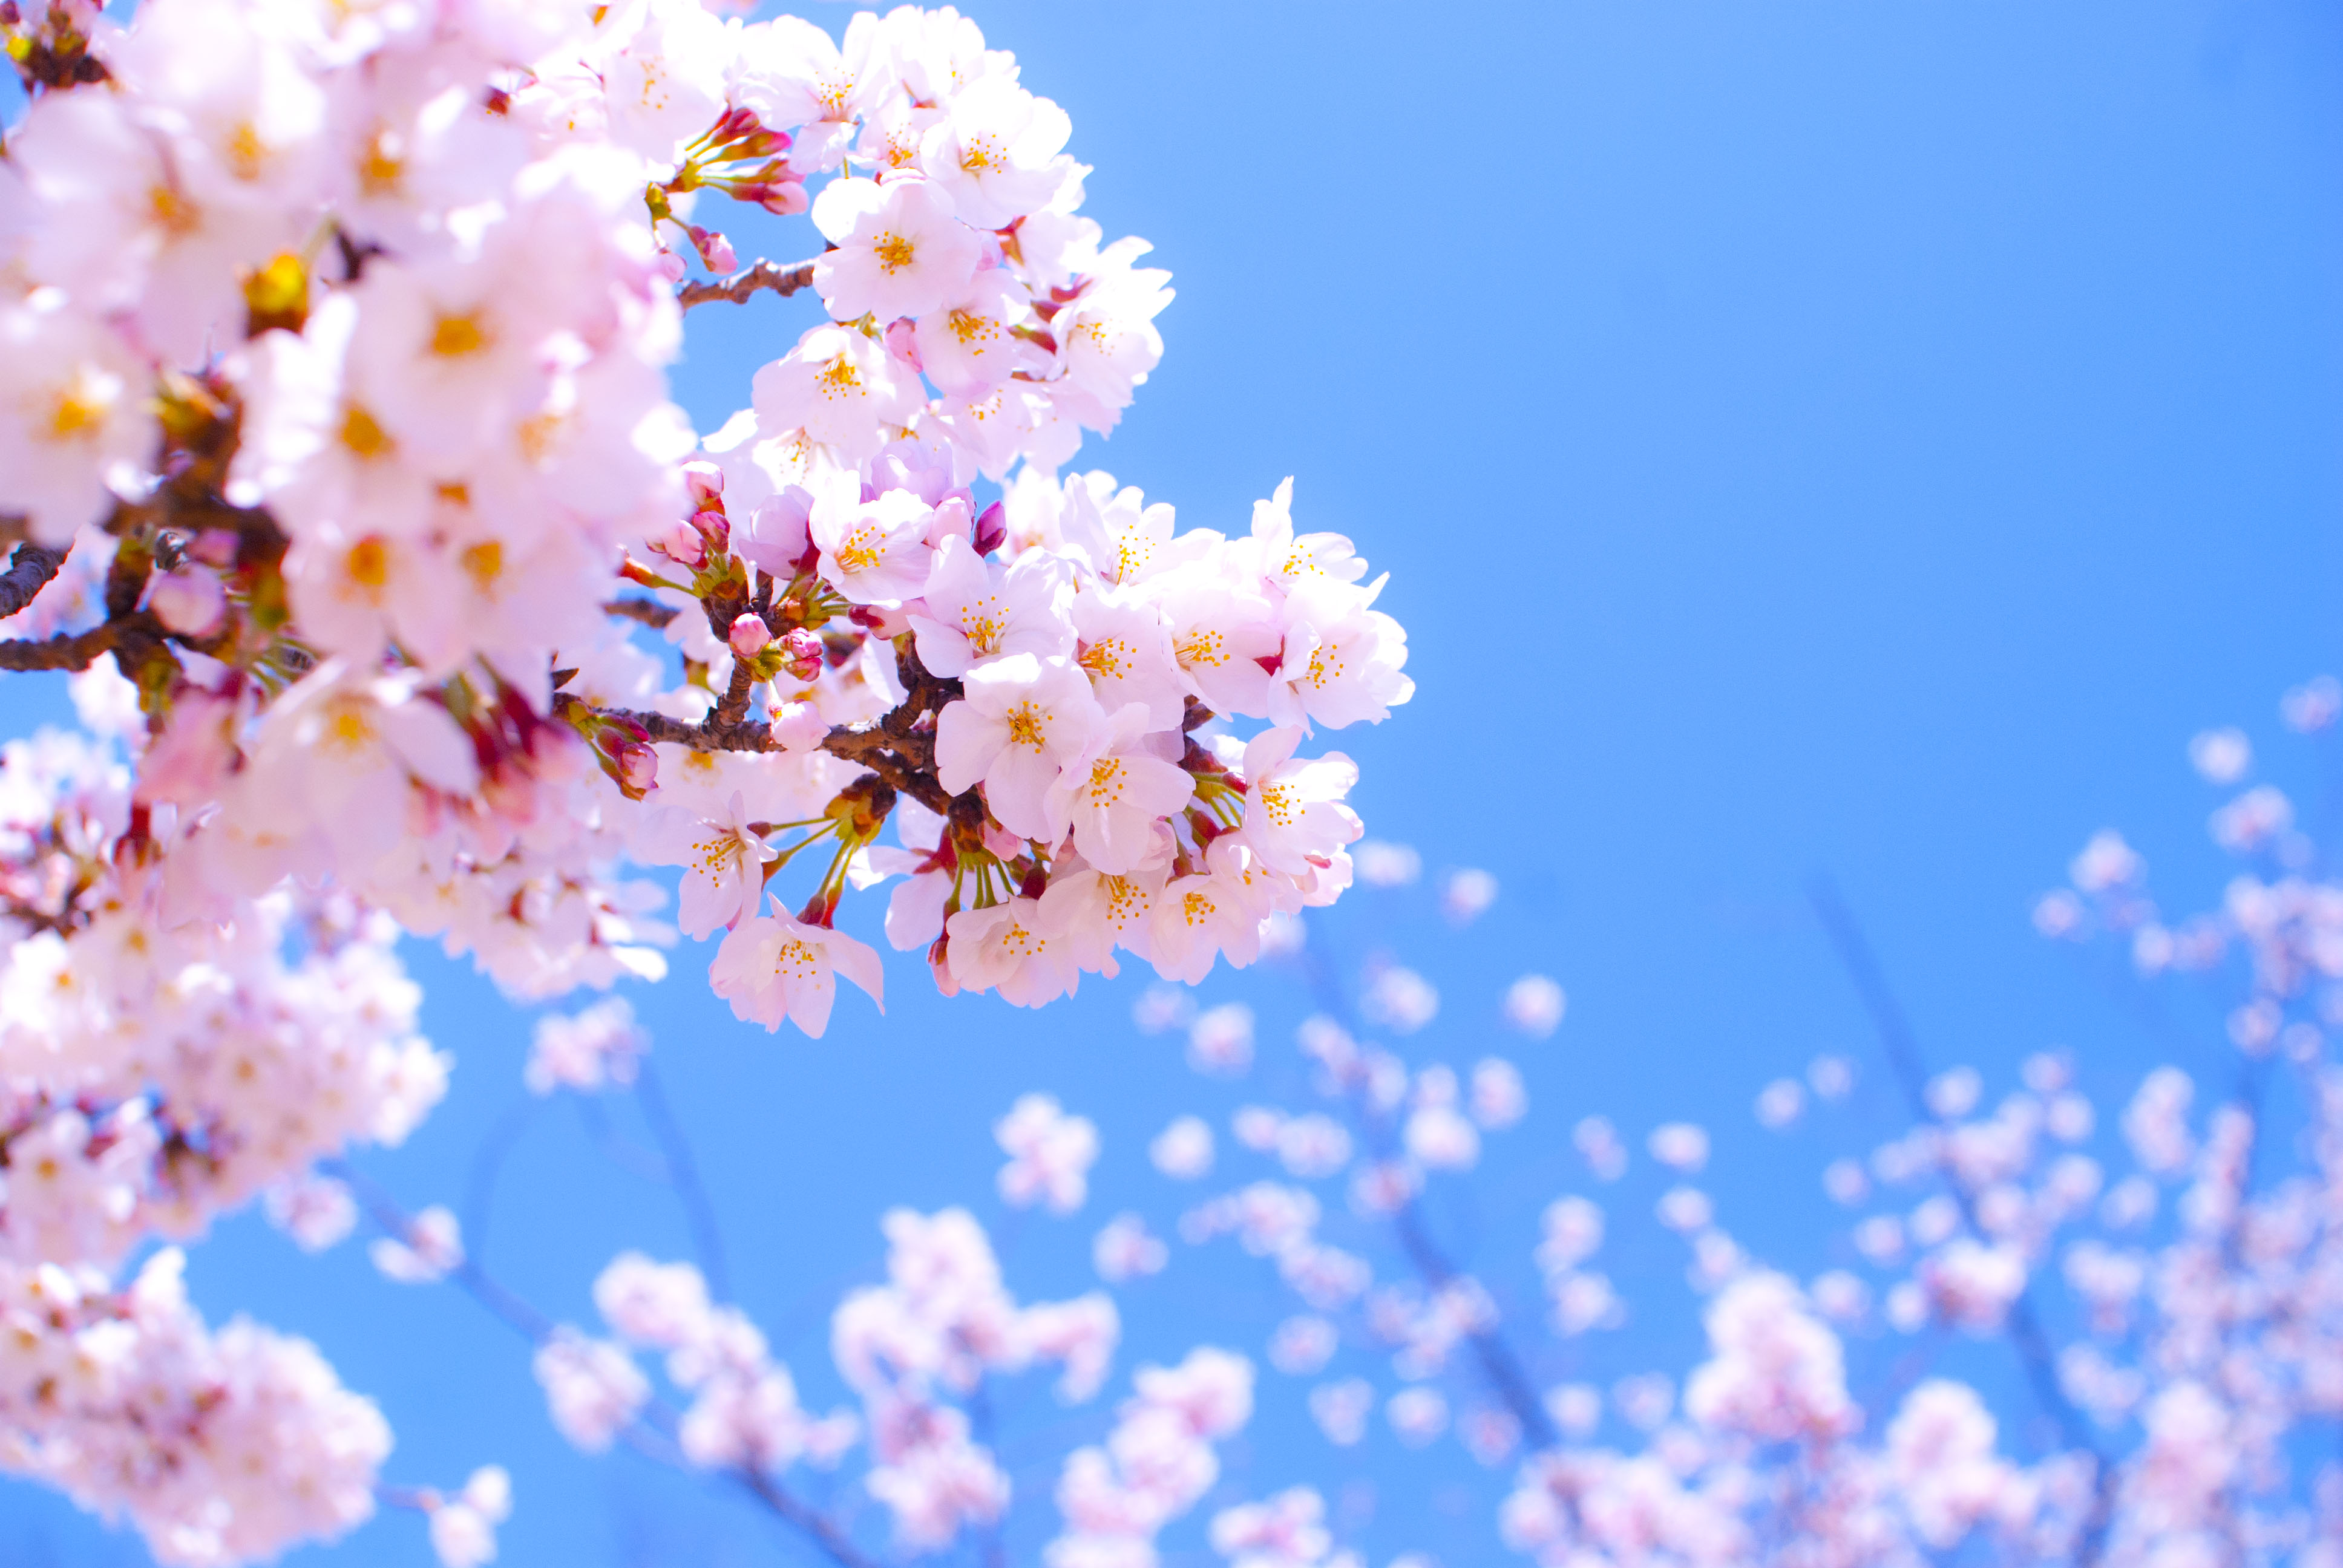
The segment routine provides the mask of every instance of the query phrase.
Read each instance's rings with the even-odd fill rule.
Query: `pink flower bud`
[[[719,232],[693,226],[689,230],[694,244],[704,264],[713,272],[730,272],[737,264],[737,256],[727,236]]]
[[[959,983],[950,971],[949,960],[949,936],[940,934],[932,943],[928,953],[928,961],[931,975],[940,994],[948,998],[956,996],[960,990]]]
[[[217,630],[226,617],[226,593],[219,577],[206,567],[185,564],[177,570],[156,578],[149,599],[149,608],[166,628],[184,637],[204,638]]]
[[[979,555],[989,555],[1001,547],[1007,538],[1007,522],[1003,505],[997,501],[986,508],[976,520],[973,543]]]
[[[784,670],[800,682],[810,682],[820,676],[825,654],[824,643],[817,634],[804,628],[791,628],[781,639],[784,649]]]
[[[766,211],[787,217],[807,211],[809,202],[803,184],[796,181],[778,182],[762,184],[755,199]]]
[[[729,548],[730,527],[728,516],[719,509],[707,508],[695,513],[690,521],[690,526],[699,532],[710,551],[721,554]]]
[[[621,746],[616,758],[624,787],[639,795],[647,793],[656,787],[658,779],[658,755],[651,745],[629,741]]]
[[[592,743],[604,755],[603,769],[629,799],[639,799],[657,785],[657,751],[646,739],[630,738],[643,734],[639,727],[628,722],[623,728],[615,720],[604,727]]]
[[[650,540],[650,548],[684,566],[696,568],[705,561],[706,550],[700,532],[689,522],[679,522]]]
[[[770,630],[761,618],[753,612],[744,612],[736,618],[729,628],[728,640],[734,653],[743,659],[754,659],[772,640]]]
[[[884,333],[885,346],[892,357],[916,370],[923,370],[915,338],[915,324],[910,318],[900,318],[890,324]]]
[[[712,462],[696,461],[685,465],[681,472],[696,510],[708,509],[709,503],[720,498],[724,492],[725,481],[722,470]]]
[[[656,270],[664,280],[671,284],[680,282],[687,274],[688,266],[682,258],[671,252],[661,252],[654,264]]]

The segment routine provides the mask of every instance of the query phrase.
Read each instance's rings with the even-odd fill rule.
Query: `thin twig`
[[[0,618],[11,617],[25,609],[59,572],[69,550],[54,550],[27,542],[15,545],[8,568],[0,575]]]
[[[1871,1019],[1875,1031],[1916,1120],[1941,1129],[1946,1121],[1928,1102],[1928,1071],[1911,1028],[1853,914],[1828,878],[1816,878],[1808,884],[1808,900]],[[2055,1354],[2036,1307],[2029,1277],[2006,1312],[2008,1333],[2034,1397],[2057,1425],[2069,1445],[2091,1455],[2095,1467],[2095,1499],[2077,1560],[2078,1568],[2091,1568],[2103,1551],[2114,1502],[2115,1466],[2057,1380]],[[1973,1193],[1948,1167],[1944,1174],[1970,1233],[1981,1236]]]
[[[508,1110],[493,1128],[474,1156],[467,1184],[461,1227],[468,1252],[476,1257],[484,1257],[495,1184],[503,1163],[528,1124],[546,1102],[533,1095]]]
[[[723,278],[691,282],[679,286],[677,296],[680,307],[687,310],[704,303],[719,300],[743,304],[758,292],[769,289],[785,297],[812,284],[815,262],[809,260],[784,266],[762,259]]]
[[[1473,1330],[1466,1337],[1484,1377],[1519,1425],[1524,1439],[1533,1450],[1554,1447],[1561,1436],[1522,1359],[1499,1327]],[[1411,1194],[1391,1216],[1391,1224],[1409,1261],[1433,1290],[1439,1291],[1457,1277],[1460,1272],[1433,1240],[1415,1196]],[[1319,1006],[1355,1038],[1357,1021],[1334,979],[1332,965],[1315,947],[1304,946],[1302,967]],[[1388,1157],[1394,1144],[1389,1125],[1354,1095],[1348,1097],[1361,1129],[1379,1158]]]
[[[863,1553],[836,1524],[790,1493],[772,1476],[738,1465],[715,1473],[761,1502],[769,1512],[802,1533],[840,1568],[880,1568],[878,1560]],[[485,1272],[475,1261],[468,1257],[446,1276],[492,1314],[536,1345],[544,1345],[555,1337],[555,1322]],[[318,1168],[348,1184],[378,1229],[403,1241],[412,1233],[412,1221],[387,1191],[341,1160],[320,1161]],[[670,1408],[653,1401],[624,1434],[631,1448],[675,1467],[687,1464],[673,1444],[676,1417]],[[653,1435],[668,1441],[661,1446],[646,1440]]]
[[[634,1092],[661,1151],[669,1181],[684,1211],[699,1265],[715,1295],[721,1300],[731,1299],[725,1250],[711,1199],[700,1179],[689,1144],[649,1061],[638,1062]]]

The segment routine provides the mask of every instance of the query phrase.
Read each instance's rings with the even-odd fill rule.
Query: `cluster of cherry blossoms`
[[[900,799],[897,943],[930,946],[939,983],[1040,1002],[1128,948],[1177,975],[1251,959],[1265,918],[1342,890],[1349,763],[1295,756],[1311,729],[1380,719],[1408,694],[1403,637],[1340,535],[1295,533],[1282,489],[1242,536],[1173,531],[1171,510],[1097,474],[1055,478],[1085,428],[1108,429],[1159,356],[1162,278],[1077,214],[1085,170],[1063,153],[1068,122],[951,10],[857,16],[842,47],[799,20],[725,21],[689,0],[581,10],[530,0],[369,14],[244,0],[160,0],[125,28],[64,5],[18,30],[32,98],[0,165],[8,392],[0,423],[0,507],[24,539],[9,586],[20,604],[70,551],[98,624],[0,648],[7,668],[112,667],[136,689],[138,794],[176,810],[159,852],[215,895],[210,918],[290,877],[333,883],[533,997],[660,970],[652,887],[616,877],[621,859],[685,867],[685,931],[732,931],[714,977],[744,1017],[821,1030],[837,972],[877,993],[876,960],[831,926],[840,892],[888,874],[871,846]],[[809,208],[822,255],[682,289],[683,303],[811,287],[831,317],[757,376],[752,405],[700,445],[666,395],[687,259],[730,264],[723,236],[688,219],[711,194],[781,215]],[[761,896],[769,877],[817,839],[832,856],[801,910]],[[1108,917],[1106,944],[1061,935],[1077,910]],[[1002,501],[976,497],[1023,463]],[[1247,740],[1214,720],[1266,723]]]
[[[328,1246],[357,1222],[354,1192],[315,1163],[404,1137],[444,1094],[450,1062],[415,1032],[417,996],[392,951],[400,932],[435,939],[522,1000],[663,975],[662,887],[626,867],[679,867],[682,934],[722,938],[710,979],[743,1019],[823,1031],[839,974],[880,997],[877,953],[834,926],[842,894],[898,878],[883,925],[941,985],[1038,1005],[1131,953],[1172,977],[1252,961],[1275,923],[1348,886],[1353,765],[1302,743],[1407,700],[1404,637],[1347,538],[1296,529],[1284,487],[1240,531],[1174,530],[1172,508],[1097,473],[1059,475],[1089,432],[1109,432],[1160,357],[1167,276],[1087,217],[1068,117],[951,8],[856,15],[840,41],[794,16],[750,22],[690,0],[449,0],[360,8],[314,0],[150,0],[123,22],[85,0],[0,7],[24,95],[0,160],[0,669],[71,671],[87,736],[19,740],[0,756],[0,1264],[111,1269],[150,1237],[186,1238],[256,1195],[305,1247]],[[246,1561],[364,1516],[382,1445],[354,1444],[355,1490],[287,1524],[197,1467],[126,1507],[179,1561]],[[890,1388],[860,1385],[909,1540],[982,1509],[983,1463],[931,1404],[924,1371],[883,1357]],[[689,307],[731,308],[763,292],[820,299],[823,320],[773,347],[729,423],[699,434],[669,396]],[[678,1386],[707,1453],[825,1452],[843,1428],[790,1415],[786,1375],[742,1339]],[[604,1011],[540,1039],[531,1081],[541,1092],[631,1081],[628,1020]],[[459,1492],[385,1490],[428,1515],[444,1559],[487,1562],[509,1490],[492,1468]],[[1021,1310],[1019,1347],[1090,1379],[1113,1321],[1081,1303]],[[625,1406],[605,1341],[540,1348],[582,1432]],[[418,1282],[464,1272],[452,1218],[438,1211],[377,1245],[387,1271]],[[739,265],[722,206],[755,223],[805,216],[810,261]],[[15,1443],[5,1461],[96,1498],[62,1452]],[[787,900],[772,879],[816,843],[827,868]],[[320,1431],[349,1395],[307,1379]]]
[[[2343,1020],[2343,885],[2282,790],[2250,779],[2252,747],[2227,729],[2189,748],[2199,773],[2234,792],[2210,817],[2211,838],[2242,862],[2211,913],[2167,916],[2147,893],[2145,859],[2113,832],[2095,837],[2035,915],[2044,934],[2079,945],[2102,937],[2140,980],[2202,976],[2217,1048],[2123,1079],[2065,1050],[2036,1052],[1996,1101],[1976,1069],[1925,1070],[1899,1019],[1881,1019],[1888,1088],[1906,1102],[1908,1126],[1823,1171],[1824,1192],[1856,1214],[1804,1280],[1758,1257],[1726,1228],[1723,1200],[1697,1183],[1714,1151],[1705,1128],[1663,1122],[1645,1136],[1658,1227],[1682,1239],[1687,1281],[1704,1299],[1707,1355],[1679,1375],[1649,1371],[1590,1381],[1604,1342],[1646,1303],[1598,1267],[1613,1221],[1598,1194],[1634,1167],[1632,1140],[1605,1117],[1583,1114],[1572,1131],[1585,1182],[1546,1206],[1535,1239],[1532,1289],[1503,1257],[1470,1271],[1444,1253],[1423,1194],[1478,1164],[1484,1137],[1526,1112],[1521,1074],[1493,1057],[1465,1074],[1408,1049],[1440,1016],[1439,991],[1415,972],[1376,959],[1343,989],[1319,981],[1298,1038],[1315,1105],[1242,1104],[1227,1122],[1235,1150],[1274,1166],[1185,1210],[1176,1229],[1192,1244],[1232,1235],[1292,1293],[1293,1314],[1263,1328],[1269,1365],[1312,1383],[1305,1404],[1337,1450],[1366,1442],[1377,1413],[1403,1450],[1453,1438],[1476,1461],[1513,1478],[1492,1501],[1498,1537],[1541,1564],[2036,1563],[2110,1564],[2288,1563],[2323,1568],[2343,1559],[2343,1474],[2326,1435],[2343,1416],[2343,1261],[2334,1219],[2343,1183],[2343,1082],[2328,1039]],[[1253,1063],[1253,1011],[1158,991],[1134,1010],[1148,1031],[1185,1026],[1199,1071],[1242,1076]],[[1785,1131],[1825,1107],[1853,1114],[1855,1064],[1829,1055],[1755,1096],[1757,1123]],[[1223,1158],[1212,1125],[1179,1115],[1150,1146],[1157,1170],[1181,1183],[1205,1179]],[[1561,988],[1534,974],[1507,989],[1503,1016],[1534,1040],[1560,1023]],[[2287,694],[2287,728],[2321,735],[2343,719],[2343,694],[2324,678]],[[1960,1341],[1998,1345],[2016,1396],[1930,1364]],[[1135,1211],[1099,1235],[1101,1276],[1148,1232]],[[1364,844],[1358,862],[1383,884],[1412,880],[1419,860]],[[1862,940],[1833,898],[1817,910],[1841,945]],[[1477,883],[1443,906],[1470,920],[1494,891]],[[1313,1493],[1293,1515],[1318,1523]]]
[[[179,1568],[209,1568],[269,1559],[305,1539],[337,1536],[374,1513],[376,1473],[391,1448],[391,1432],[373,1402],[344,1389],[313,1346],[239,1320],[213,1333],[187,1304],[177,1251],[161,1251],[118,1289],[97,1269],[0,1263],[0,1464],[60,1488],[85,1508],[135,1523],[157,1562]]]
[[[230,922],[171,916],[197,890],[171,886],[169,866],[150,851],[156,811],[134,798],[127,771],[100,748],[47,731],[0,749],[0,920],[10,944],[0,970],[0,1147],[5,1150],[5,1187],[0,1190],[0,1247],[16,1263],[115,1261],[146,1235],[194,1236],[211,1218],[355,1142],[397,1143],[442,1096],[448,1064],[414,1032],[418,995],[392,952],[389,922],[340,899],[310,897],[291,884],[238,906]]]
[[[1451,1440],[1484,1476],[1486,1536],[1547,1568],[1718,1568],[1755,1561],[1838,1568],[1971,1561],[2156,1568],[2227,1563],[2331,1568],[2343,1552],[2343,1472],[2324,1438],[2343,1412],[2343,1253],[2333,1218],[2343,1186],[2343,1084],[2326,1041],[2343,1016],[2342,892],[2273,788],[2256,784],[2213,816],[2214,838],[2246,861],[2216,914],[2166,918],[2148,897],[2142,858],[2110,834],[2095,839],[2036,919],[2061,940],[2113,932],[2127,968],[2215,980],[2223,1055],[2117,1076],[2061,1050],[2032,1054],[1997,1101],[1976,1068],[1927,1071],[1899,1020],[1879,1020],[1897,1128],[1822,1171],[1822,1193],[1853,1213],[1802,1269],[1761,1257],[1727,1228],[1733,1197],[1701,1183],[1727,1139],[1684,1121],[1634,1132],[1582,1113],[1566,1139],[1584,1167],[1524,1232],[1472,1261],[1450,1251],[1435,1188],[1467,1181],[1531,1111],[1525,1071],[1503,1056],[1441,1061],[1444,999],[1431,979],[1383,955],[1343,976],[1301,928],[1276,928],[1269,951],[1311,982],[1297,1037],[1306,1105],[1242,1090],[1223,1124],[1176,1113],[1143,1150],[1173,1200],[1105,1218],[1090,1251],[1101,1289],[1060,1303],[1019,1306],[974,1212],[890,1213],[884,1282],[848,1292],[830,1321],[833,1371],[862,1409],[815,1417],[745,1315],[712,1305],[698,1269],[622,1256],[594,1292],[615,1340],[544,1330],[537,1361],[557,1425],[588,1449],[632,1433],[639,1448],[748,1487],[822,1556],[847,1568],[1039,1540],[1025,1474],[1048,1464],[1056,1477],[1048,1568],[1121,1568],[1176,1551],[1183,1529],[1242,1568],[1358,1568],[1368,1516],[1353,1481],[1339,1509],[1292,1470],[1295,1455],[1224,1451],[1258,1402],[1294,1402],[1326,1439],[1321,1477],[1371,1439],[1423,1452]],[[1124,1347],[1119,1297],[1184,1271],[1223,1238],[1264,1264],[1288,1302],[1172,1367],[1141,1367],[1111,1415],[1091,1408]],[[1612,1332],[1651,1308],[1641,1261],[1604,1273],[1623,1183],[1680,1243],[1706,1348],[1679,1373],[1615,1364]],[[1083,1212],[1106,1148],[1096,1122],[1037,1091],[994,1123],[1001,1203],[1067,1220]],[[1132,1010],[1143,1033],[1182,1032],[1199,1075],[1242,1083],[1256,1067],[1256,1010],[1156,986]],[[1758,1126],[1853,1133],[1869,1072],[1830,1054],[1754,1096]],[[598,1011],[550,1026],[578,1095],[618,1093],[644,1046],[632,1023]],[[1533,1050],[1563,1021],[1562,988],[1535,973],[1507,986],[1493,1010]],[[1053,1368],[1060,1410],[1041,1432],[1001,1430],[1006,1393],[1037,1362]],[[1438,902],[1453,922],[1477,920],[1497,899],[1493,878],[1450,876]],[[1421,873],[1412,851],[1361,844],[1362,879],[1391,890]],[[2248,765],[2242,739],[2217,736],[2195,748],[2201,771],[2237,784]],[[2286,704],[2295,729],[2328,729],[2343,708],[2314,685]],[[663,1350],[679,1405],[663,1405],[634,1357]],[[1835,940],[1862,942],[1843,908],[1825,897],[1816,908]],[[885,1533],[857,1522],[859,1497],[882,1506]]]

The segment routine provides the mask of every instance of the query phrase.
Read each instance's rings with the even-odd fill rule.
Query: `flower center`
[[[859,375],[850,357],[842,353],[817,376],[817,389],[827,398],[836,398],[849,394],[860,395]]]
[[[1007,713],[1010,741],[1038,752],[1046,742],[1046,729],[1047,712],[1039,709],[1030,699],[1019,703]]]
[[[50,412],[49,437],[55,441],[68,441],[97,431],[102,426],[116,399],[106,379],[84,369],[77,372],[70,383],[57,391]]]
[[[1226,661],[1226,638],[1220,631],[1208,628],[1195,628],[1175,645],[1175,656],[1184,668],[1200,665],[1215,667]]]
[[[476,314],[440,315],[437,319],[430,342],[430,351],[435,355],[446,357],[458,357],[479,352],[488,346],[488,339]]]
[[[868,524],[859,524],[841,544],[835,556],[842,571],[849,572],[869,571],[881,563],[882,554],[879,532]]]
[[[980,175],[1006,167],[1008,163],[1005,148],[998,136],[989,132],[980,132],[965,140],[962,145],[960,166],[968,173]]]
[[[379,537],[369,535],[354,543],[347,556],[345,568],[349,580],[366,592],[368,598],[377,598],[387,583],[389,559],[387,548]]]
[[[360,459],[373,459],[384,454],[392,445],[390,438],[373,417],[362,407],[353,403],[347,407],[340,433],[340,438],[345,447]]]
[[[501,541],[490,539],[476,543],[465,548],[458,557],[465,570],[483,596],[490,596],[500,578],[503,566]]]

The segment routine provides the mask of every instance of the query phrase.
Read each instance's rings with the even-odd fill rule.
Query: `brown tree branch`
[[[635,598],[623,598],[605,603],[603,607],[606,613],[635,621],[656,629],[663,629],[674,620],[679,612],[676,608],[649,599]]]
[[[160,628],[143,612],[108,621],[89,630],[35,640],[0,641],[0,670],[19,672],[50,670],[83,671],[99,657],[126,644],[159,639]]]
[[[686,309],[717,299],[743,304],[759,290],[769,289],[785,297],[812,284],[814,263],[811,259],[783,266],[762,259],[723,278],[691,282],[678,288],[678,303]]]
[[[0,618],[14,616],[30,605],[38,593],[56,577],[69,550],[53,550],[26,541],[16,545],[5,573],[0,573]]]
[[[932,777],[932,737],[925,732],[890,729],[883,719],[877,725],[837,726],[822,740],[820,749],[869,769],[889,785],[940,815],[949,814],[952,799]],[[654,712],[614,709],[599,710],[608,718],[640,726],[650,742],[677,744],[702,752],[739,751],[766,753],[780,749],[765,720],[749,719],[726,723],[716,714],[697,726]]]

